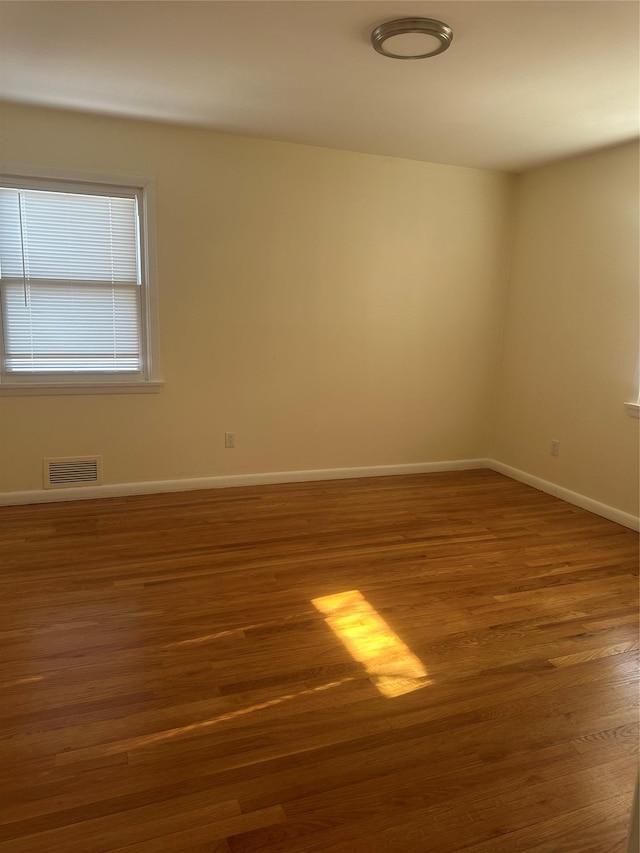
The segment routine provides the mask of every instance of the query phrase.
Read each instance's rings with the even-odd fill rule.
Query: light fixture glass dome
[[[374,48],[377,52],[390,58],[403,59],[419,59],[434,56],[443,52],[450,46],[453,36],[452,29],[447,25],[435,19],[422,18],[407,18],[390,21],[382,24],[375,28],[371,35],[371,41]]]

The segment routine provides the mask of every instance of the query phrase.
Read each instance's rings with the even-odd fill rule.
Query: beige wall
[[[150,175],[156,177],[162,373],[167,386],[159,395],[14,397],[0,399],[0,489],[7,491],[42,488],[41,459],[48,456],[102,454],[106,482],[115,483],[289,470],[424,462],[484,456],[488,446],[504,303],[513,178],[496,173],[262,141],[164,125],[5,105],[2,111],[1,154],[5,160],[40,166]],[[223,431],[236,430],[237,448],[223,448]]]
[[[585,155],[526,173],[518,178],[516,220],[492,456],[504,463],[621,510],[638,515],[638,422],[627,415],[622,402],[638,398],[638,145],[632,144]],[[552,438],[561,441],[560,454],[556,459],[549,454]]]

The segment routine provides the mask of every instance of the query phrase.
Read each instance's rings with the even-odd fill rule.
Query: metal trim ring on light
[[[452,28],[438,20],[425,18],[405,18],[389,21],[378,26],[371,32],[371,42],[374,49],[382,55],[391,58],[403,60],[412,60],[426,58],[437,55],[447,50],[451,44],[453,36]],[[384,43],[388,38],[409,33],[425,34],[437,38],[440,42],[439,46],[430,52],[413,55],[403,55],[395,54],[384,49]]]

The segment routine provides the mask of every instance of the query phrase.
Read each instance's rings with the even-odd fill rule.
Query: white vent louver
[[[102,484],[102,457],[67,457],[69,458],[44,459],[44,489],[63,488]]]

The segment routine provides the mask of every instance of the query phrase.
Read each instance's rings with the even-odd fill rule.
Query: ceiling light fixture
[[[411,59],[421,59],[437,55],[445,51],[450,46],[453,36],[452,28],[440,21],[426,18],[406,18],[389,21],[380,25],[374,29],[371,35],[371,42],[375,50],[382,55],[390,58],[406,60]]]

